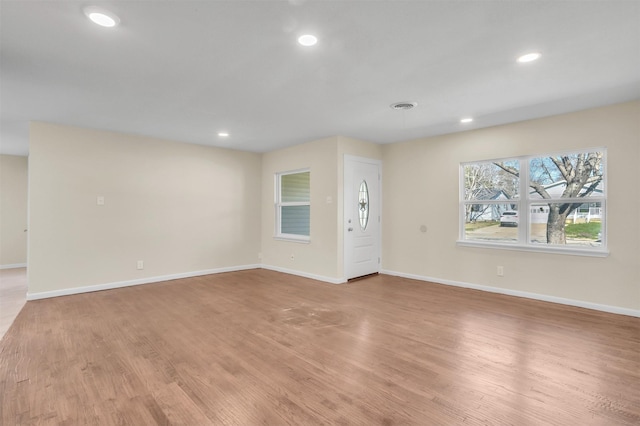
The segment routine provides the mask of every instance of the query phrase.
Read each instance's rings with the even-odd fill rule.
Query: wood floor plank
[[[112,425],[182,424],[189,425],[488,425],[640,425],[640,319],[589,310],[382,275],[338,286],[265,270],[252,270],[169,281],[162,283],[28,302],[0,343],[0,423],[4,425]]]

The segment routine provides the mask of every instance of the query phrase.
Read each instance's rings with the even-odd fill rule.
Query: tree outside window
[[[461,217],[465,218],[461,226],[461,241],[495,244],[531,245],[603,250],[606,196],[605,189],[605,149],[515,158],[461,164]]]

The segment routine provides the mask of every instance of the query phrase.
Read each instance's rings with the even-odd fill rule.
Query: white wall
[[[122,134],[35,122],[31,124],[29,170],[30,187],[29,274],[29,296],[68,289],[133,281],[209,270],[258,264],[260,243],[261,155]],[[136,260],[144,260],[144,270],[136,270]],[[97,205],[97,196],[104,196],[105,205]]]
[[[640,181],[638,166],[640,159],[640,101],[502,126],[383,146],[383,270],[447,281],[467,283],[640,311]],[[458,231],[459,166],[461,162],[597,147],[608,148],[607,169],[608,202],[607,207],[607,232],[610,256],[601,258],[463,247],[456,246]],[[504,266],[504,278],[496,275],[496,265]],[[420,231],[421,224],[428,227],[426,234]]]
[[[27,215],[27,169],[27,157],[6,155],[0,155],[0,268],[25,266],[27,259]]]

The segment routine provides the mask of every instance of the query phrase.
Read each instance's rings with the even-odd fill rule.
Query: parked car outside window
[[[500,226],[518,226],[518,213],[517,211],[509,210],[511,211],[506,211],[501,214],[500,221]]]

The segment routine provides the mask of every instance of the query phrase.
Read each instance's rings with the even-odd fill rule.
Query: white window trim
[[[274,192],[275,222],[275,234],[273,238],[277,240],[301,243],[310,243],[310,235],[306,236],[294,234],[281,233],[281,207],[286,206],[309,206],[311,209],[311,204],[310,200],[307,202],[280,202],[281,181],[281,177],[286,175],[310,172],[310,168],[304,168],[283,172],[279,172],[274,175],[274,186],[275,190]]]
[[[457,246],[546,253],[596,257],[606,257],[610,254],[607,244],[607,187],[608,182],[607,171],[607,150],[603,147],[554,152],[533,155],[509,157],[465,162],[460,164],[459,175],[459,236],[456,242]],[[572,247],[557,245],[544,245],[530,243],[530,231],[529,214],[532,204],[545,204],[551,202],[570,202],[574,200],[581,203],[585,203],[585,198],[546,199],[529,199],[530,188],[529,183],[529,161],[534,158],[581,153],[582,152],[604,152],[602,161],[605,175],[603,182],[603,196],[591,196],[587,198],[590,202],[599,202],[603,205],[601,247]],[[464,174],[464,166],[472,164],[499,162],[497,161],[518,160],[520,165],[519,178],[519,200],[510,200],[509,204],[518,204],[518,211],[528,213],[520,215],[518,230],[518,241],[514,242],[506,241],[496,242],[465,240],[465,206],[470,203],[477,204],[505,204],[505,200],[464,200],[465,187]]]
[[[490,249],[520,251],[559,254],[592,257],[606,257],[610,254],[607,249],[602,249],[584,248],[584,249],[559,246],[525,245],[514,243],[505,242],[501,243],[494,243],[477,241],[459,240],[455,243],[461,247],[484,248]]]

